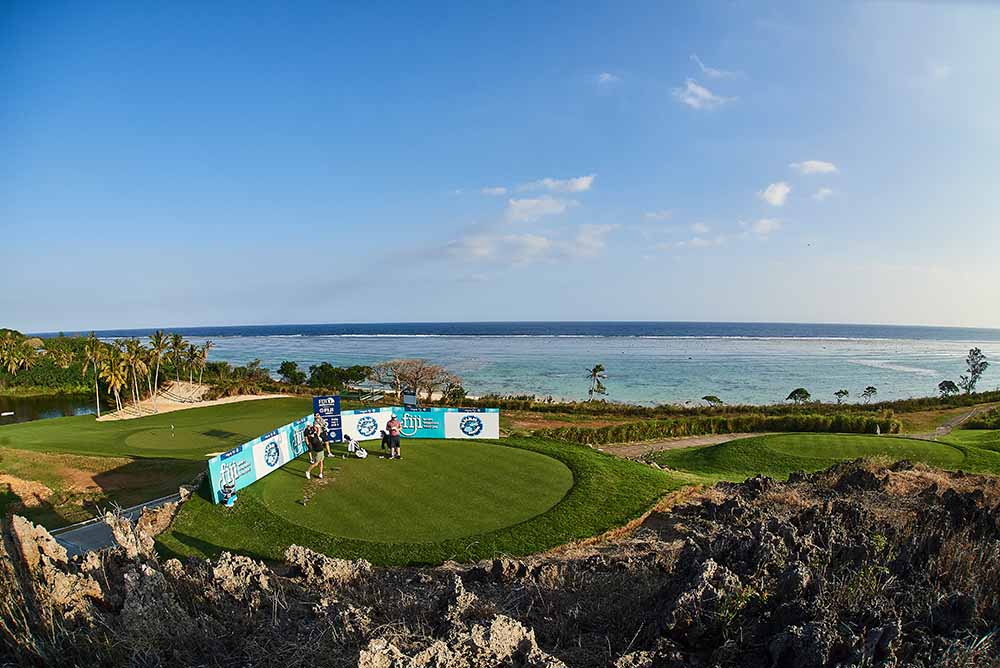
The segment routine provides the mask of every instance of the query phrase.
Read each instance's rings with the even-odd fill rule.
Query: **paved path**
[[[997,404],[989,404],[987,405],[979,406],[966,413],[950,419],[946,422],[936,428],[933,432],[912,434],[902,434],[907,437],[924,440],[935,440],[948,434],[970,419],[979,414],[997,408]]]
[[[50,531],[56,541],[66,549],[69,556],[73,556],[110,547],[115,545],[111,529],[102,518],[95,518],[85,522]],[[135,522],[145,508],[156,508],[171,502],[179,501],[179,493],[144,503],[121,511],[123,515]]]
[[[633,444],[611,445],[601,446],[599,450],[625,458],[640,458],[651,453],[666,450],[715,445],[731,441],[750,437],[767,435],[767,433],[732,433],[728,434],[714,434],[663,439]]]

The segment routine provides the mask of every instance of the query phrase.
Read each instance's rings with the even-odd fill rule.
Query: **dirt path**
[[[630,459],[639,458],[654,452],[692,447],[709,446],[749,437],[768,435],[764,433],[731,433],[729,434],[715,434],[664,439],[633,444],[607,445],[597,449],[607,453]]]

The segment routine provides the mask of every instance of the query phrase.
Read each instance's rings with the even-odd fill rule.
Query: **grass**
[[[783,479],[796,470],[818,471],[840,461],[873,456],[887,456],[895,460],[907,459],[946,469],[1000,474],[1000,453],[957,442],[933,442],[899,437],[833,434],[783,434],[742,439],[708,447],[680,449],[660,452],[652,457],[658,464],[690,473],[707,483],[723,480],[742,480],[757,473]]]
[[[445,458],[455,453],[437,443],[409,447],[400,462],[364,461],[345,467],[334,475],[345,478],[314,494],[303,509],[288,505],[289,494],[279,488],[289,485],[307,488],[301,478],[246,489],[233,509],[214,505],[200,495],[185,505],[171,530],[159,538],[162,553],[179,556],[212,556],[225,549],[271,560],[280,559],[286,546],[296,543],[324,553],[345,558],[365,558],[379,565],[430,564],[452,559],[466,561],[502,555],[525,555],[603,533],[640,516],[665,493],[691,481],[684,475],[669,475],[643,465],[570,444],[530,438],[513,438],[498,442],[464,442],[447,444],[466,449],[465,461],[494,462],[498,465],[475,470],[473,477],[493,495],[492,507],[480,506],[487,518],[459,518],[459,526],[435,525],[434,510],[444,501],[450,515],[472,514],[484,500],[474,485],[467,485],[469,472],[455,469],[435,482],[421,482],[412,474],[424,466],[450,468]],[[369,469],[376,475],[394,466],[400,467],[386,475],[401,476],[381,515],[367,514],[362,524],[350,517],[359,510],[335,510],[341,487],[355,487],[344,499],[359,501],[370,511],[384,500],[365,498],[376,494],[347,471]],[[324,494],[330,495],[321,508],[329,508],[334,518],[305,518],[302,514]],[[428,493],[442,494],[428,510]],[[572,475],[572,486],[567,490],[564,468]],[[413,458],[413,468],[407,472],[408,456]],[[529,476],[525,481],[514,481],[519,476]],[[539,471],[527,472],[526,464]]]

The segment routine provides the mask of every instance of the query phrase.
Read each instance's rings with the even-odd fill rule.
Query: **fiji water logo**
[[[459,427],[463,434],[470,437],[479,435],[483,430],[484,425],[482,421],[479,417],[472,415],[468,415],[463,417],[460,421]]]
[[[360,436],[365,437],[369,437],[374,435],[378,429],[378,423],[372,416],[364,416],[357,422],[357,430]]]
[[[277,465],[280,459],[280,454],[278,445],[276,441],[270,441],[265,447],[265,462],[269,467],[273,467]]]

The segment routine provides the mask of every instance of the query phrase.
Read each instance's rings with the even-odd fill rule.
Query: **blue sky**
[[[453,3],[415,9],[408,3],[272,3],[6,3],[0,19],[0,324],[30,330],[300,322],[575,319],[855,322],[1000,326],[1000,187],[999,8],[983,3],[736,3]]]

